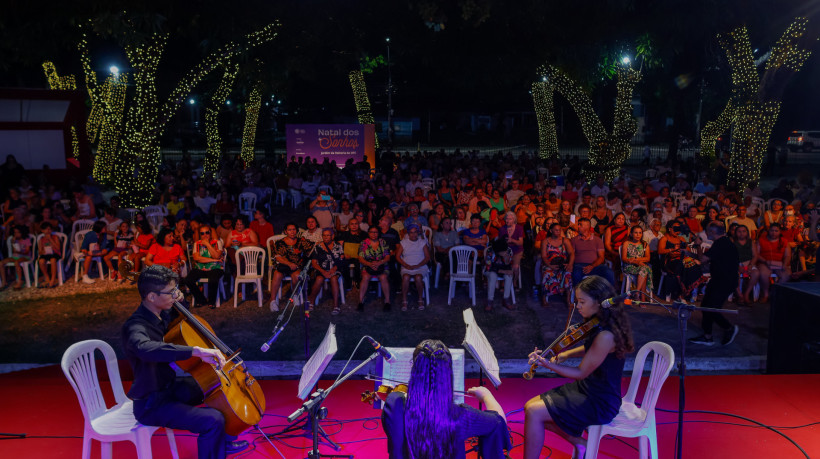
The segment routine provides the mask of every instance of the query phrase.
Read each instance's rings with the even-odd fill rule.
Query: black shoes
[[[383,310],[385,312],[389,312],[391,309],[391,305],[388,301],[388,303],[384,303]]]
[[[690,338],[688,341],[693,344],[698,344],[708,346],[712,346],[715,344],[712,338],[710,337],[706,337],[705,335],[701,335],[701,336],[694,338]]]
[[[226,454],[235,454],[245,450],[249,447],[249,442],[245,440],[239,440],[235,441],[226,443]]]

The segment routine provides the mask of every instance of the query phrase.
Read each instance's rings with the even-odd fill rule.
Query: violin
[[[265,410],[265,397],[260,385],[247,370],[245,363],[238,357],[240,349],[233,351],[217,337],[209,324],[202,318],[193,314],[177,301],[172,306],[181,314],[170,326],[164,338],[165,342],[180,345],[217,349],[225,355],[226,364],[221,368],[204,362],[200,359],[195,357],[176,362],[179,367],[190,374],[196,381],[205,396],[205,404],[220,411],[225,419],[225,433],[237,436],[251,426],[257,425],[261,420]],[[136,281],[140,273],[130,271],[133,267],[133,263],[123,257],[119,263],[120,267],[119,271],[123,278]]]
[[[597,316],[594,316],[582,323],[569,326],[562,334],[557,337],[555,341],[551,344],[542,352],[541,356],[551,358],[556,356],[565,350],[574,346],[578,343],[587,338],[592,331],[599,325],[600,321]],[[534,376],[536,370],[539,364],[532,364],[529,370],[521,375],[526,380],[531,380]]]
[[[380,401],[385,402],[389,394],[393,392],[403,393],[406,397],[408,390],[407,384],[398,384],[395,386],[385,385],[387,384],[378,386],[377,391],[366,391],[361,394],[361,401],[370,404],[374,403],[374,402],[377,397]]]

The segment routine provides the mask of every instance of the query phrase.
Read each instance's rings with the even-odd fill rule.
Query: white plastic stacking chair
[[[76,233],[80,231],[91,230],[94,224],[94,220],[86,219],[76,220],[72,225],[72,229],[69,235],[69,241],[74,242]],[[64,257],[66,274],[70,268],[70,263],[74,260],[75,250],[79,250],[79,247],[75,247],[72,245],[65,258]]]
[[[239,295],[238,287],[242,283],[242,293],[243,301],[245,298],[245,284],[252,283],[256,285],[259,308],[262,306],[262,280],[263,274],[260,270],[260,266],[264,266],[265,258],[265,252],[262,248],[256,247],[241,247],[235,253],[237,272],[234,281],[234,307],[237,308],[237,298]]]
[[[26,287],[31,287],[31,273],[33,268],[32,264],[36,266],[37,262],[36,240],[35,236],[30,234],[28,237],[31,243],[30,247],[31,247],[32,256],[29,261],[21,262],[20,265],[24,278]],[[7,239],[7,248],[8,256],[11,257],[13,253],[13,236],[9,236]],[[14,265],[6,265],[10,267]]]
[[[74,234],[74,245],[73,259],[75,266],[75,282],[79,282],[81,269],[80,264],[84,261],[85,257],[81,250],[82,243],[85,236],[90,230],[83,230]],[[102,257],[98,256],[92,257],[92,263],[96,262],[99,272],[100,280],[104,280],[104,275]]]
[[[68,237],[65,233],[57,232],[51,233],[58,236],[61,242],[61,257],[57,261],[57,266],[58,284],[62,286],[64,282],[63,267],[63,259],[68,249]],[[35,289],[38,285],[39,279],[39,263],[34,263],[34,283]],[[42,234],[37,236],[37,244],[38,248],[43,235]]]
[[[455,287],[457,282],[465,282],[469,283],[469,293],[472,301],[472,305],[475,306],[476,298],[475,288],[476,276],[476,269],[478,254],[477,250],[472,247],[464,245],[459,245],[450,248],[448,254],[450,261],[450,278],[448,296],[448,305],[450,305],[451,301],[455,294]]]
[[[91,453],[92,439],[101,442],[101,457],[112,458],[112,442],[129,441],[136,445],[138,459],[148,459],[152,458],[151,441],[152,434],[160,427],[142,425],[136,421],[133,412],[133,402],[127,398],[123,389],[116,356],[113,349],[108,343],[98,340],[86,340],[74,344],[67,349],[63,355],[61,365],[63,371],[78,398],[84,419],[82,459],[90,459]],[[105,362],[112,390],[116,404],[110,408],[106,406],[101,386],[98,378],[95,351],[100,351]],[[179,458],[173,430],[165,428],[173,459]]]
[[[253,220],[253,213],[255,212],[257,197],[255,193],[248,192],[244,192],[239,195],[239,213],[248,217],[249,220]]]
[[[150,205],[152,206],[147,206],[142,210],[144,211],[146,215],[154,213],[162,214],[163,216],[168,215],[168,208],[162,205]]]
[[[593,425],[588,427],[588,440],[585,459],[594,459],[597,455],[601,438],[607,435],[635,438],[640,437],[639,443],[640,459],[650,458],[658,459],[658,448],[655,415],[655,408],[661,389],[671,370],[674,363],[674,351],[669,345],[661,342],[654,341],[648,343],[641,347],[636,356],[629,387],[626,395],[623,399],[619,412],[611,422],[605,425]],[[641,380],[646,358],[650,351],[654,352],[651,370],[640,407],[636,403],[636,398]]]
[[[340,302],[343,306],[346,304],[345,293],[342,276],[338,274],[333,281],[338,282],[339,290]],[[324,285],[319,291],[314,304],[319,304],[322,298],[324,289],[327,287],[329,288],[330,279],[324,279]]]

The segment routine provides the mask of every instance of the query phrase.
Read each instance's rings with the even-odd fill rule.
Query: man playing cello
[[[248,441],[237,441],[225,433],[225,420],[223,414],[214,408],[197,406],[203,402],[203,393],[194,379],[189,376],[178,378],[169,363],[195,357],[217,367],[225,366],[225,358],[219,350],[207,348],[176,345],[164,342],[163,338],[176,312],[173,308],[174,301],[181,301],[183,296],[177,287],[179,276],[168,268],[158,265],[148,266],[140,275],[137,284],[142,303],[122,327],[123,348],[134,372],[134,382],[127,394],[133,401],[134,415],[139,422],[145,425],[158,426],[191,431],[199,434],[197,441],[199,458],[222,458],[248,448]]]

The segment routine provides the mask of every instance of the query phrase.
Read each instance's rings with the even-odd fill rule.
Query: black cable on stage
[[[717,415],[738,418],[757,425],[755,426],[745,426],[748,427],[762,427],[772,431],[786,439],[791,443],[808,459],[810,459],[810,457],[800,445],[791,438],[774,427],[764,424],[750,418],[743,416],[729,413],[704,410],[685,410],[684,413],[707,414]],[[677,410],[671,410],[656,408],[658,411],[677,413]]]

